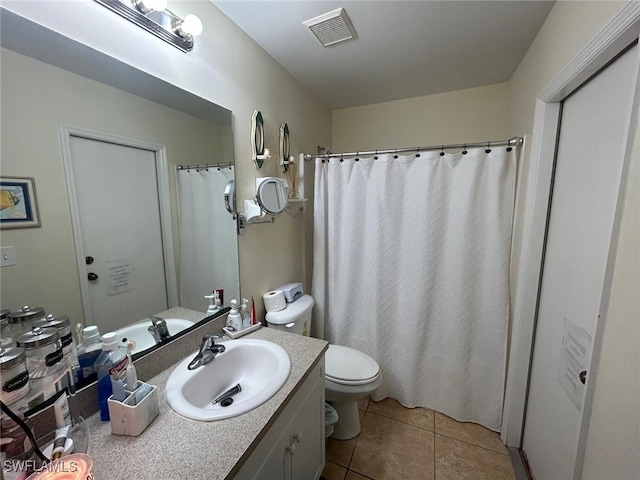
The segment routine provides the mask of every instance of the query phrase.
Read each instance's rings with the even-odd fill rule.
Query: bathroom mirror
[[[287,123],[282,123],[280,128],[279,157],[280,164],[283,172],[286,173],[289,168],[290,146],[289,132],[289,128]]]
[[[239,270],[236,225],[225,209],[223,194],[225,185],[234,179],[232,113],[226,109],[5,10],[0,8],[0,31],[2,48],[0,52],[2,90],[0,143],[3,173],[35,177],[42,225],[37,228],[2,231],[1,245],[15,247],[19,262],[14,266],[2,269],[1,308],[15,311],[26,305],[42,306],[48,313],[69,316],[75,331],[76,324],[85,321],[80,283],[82,276],[76,261],[76,251],[70,210],[84,205],[71,205],[66,186],[65,166],[61,150],[60,131],[65,125],[134,138],[166,146],[164,175],[169,186],[166,205],[173,223],[174,278],[166,280],[177,283],[178,301],[172,303],[166,294],[159,304],[151,304],[140,314],[128,319],[119,314],[112,316],[114,324],[98,324],[101,334],[143,320],[147,316],[180,306],[206,314],[208,301],[203,297],[214,289],[224,289],[224,302],[239,296]],[[227,176],[220,182],[219,192],[212,195],[226,222],[214,225],[225,239],[211,247],[215,254],[225,262],[224,277],[197,290],[193,303],[183,305],[182,285],[195,279],[178,277],[183,249],[180,232],[179,178],[176,165],[225,164],[208,170]],[[100,280],[107,278],[112,284],[111,299],[125,298],[117,290],[117,281],[134,296],[142,297],[141,268],[127,270],[121,261],[123,276],[100,274]],[[125,244],[107,260],[132,258],[131,250]],[[206,168],[194,168],[180,172],[197,179],[207,174]],[[117,226],[102,235],[108,247],[120,233]],[[119,184],[110,182],[104,204],[119,193]],[[85,267],[98,265],[102,260],[87,258]],[[135,173],[122,168],[123,174],[135,177]],[[157,128],[171,129],[164,137]],[[143,225],[140,217],[135,225]]]
[[[283,212],[287,206],[288,200],[287,186],[282,180],[274,177],[271,177],[261,182],[257,190],[256,199],[262,210],[269,214],[278,214]]]
[[[252,147],[252,159],[257,169],[261,169],[265,159],[259,158],[265,155],[264,128],[262,115],[260,111],[254,110],[252,117],[251,137]]]

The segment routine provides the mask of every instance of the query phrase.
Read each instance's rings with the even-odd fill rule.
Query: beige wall
[[[250,120],[254,109],[261,110],[265,123],[266,147],[277,153],[279,128],[282,121],[289,124],[292,153],[315,151],[317,144],[330,144],[330,111],[328,107],[309,94],[272,58],[208,1],[169,1],[169,9],[182,16],[191,13],[198,15],[204,24],[203,34],[198,37],[193,51],[186,55],[136,27],[94,2],[29,2],[4,0],[3,7],[186,90],[233,111],[234,144],[238,200],[253,198],[255,191],[255,177],[282,175],[274,159],[258,172],[251,161]],[[239,237],[241,286],[243,297],[255,296],[259,316],[263,315],[262,294],[281,284],[302,279],[304,274],[303,257],[303,215],[293,218],[285,213],[278,216],[275,224],[248,226],[246,235]]]
[[[519,134],[507,124],[508,84],[499,84],[438,94],[332,111],[332,140],[331,151],[338,152],[432,145],[437,143],[446,144],[504,139]]]
[[[0,301],[3,307],[14,311],[24,305],[43,306],[49,313],[69,315],[74,323],[83,321],[69,204],[58,127],[65,124],[166,145],[174,224],[177,228],[175,185],[172,165],[183,163],[201,163],[223,161],[228,127],[222,127],[2,48],[0,52],[1,72],[1,170],[2,175],[34,177],[42,226],[38,228],[3,230],[0,241],[3,246],[13,245],[19,257],[17,266],[5,267],[0,271],[2,284]],[[176,247],[180,236],[175,228],[174,239]]]

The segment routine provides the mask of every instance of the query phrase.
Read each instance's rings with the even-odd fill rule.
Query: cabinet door
[[[293,448],[291,456],[291,480],[301,480],[318,479],[323,471],[325,453],[324,448],[325,444],[324,431],[324,371],[322,370],[321,375],[312,391],[303,403],[289,428],[290,436],[290,444]]]

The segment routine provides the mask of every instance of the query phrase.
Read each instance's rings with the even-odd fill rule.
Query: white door
[[[96,324],[103,334],[169,308],[164,261],[155,152],[149,150],[77,136],[70,136],[70,156],[80,232],[76,232],[76,239],[80,238],[82,254],[86,259],[80,271],[80,280],[83,285],[83,302],[87,324]]]
[[[563,102],[554,181],[540,294],[534,350],[522,448],[537,480],[573,480],[577,462],[582,462],[578,449],[582,423],[584,397],[594,337],[601,310],[607,263],[612,236],[626,141],[630,122],[637,58],[637,46],[623,55]]]

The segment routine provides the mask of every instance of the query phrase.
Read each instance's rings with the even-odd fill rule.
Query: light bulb
[[[182,21],[179,28],[182,34],[188,35],[197,36],[201,34],[203,30],[203,25],[201,21],[197,16],[192,14],[188,14]]]

